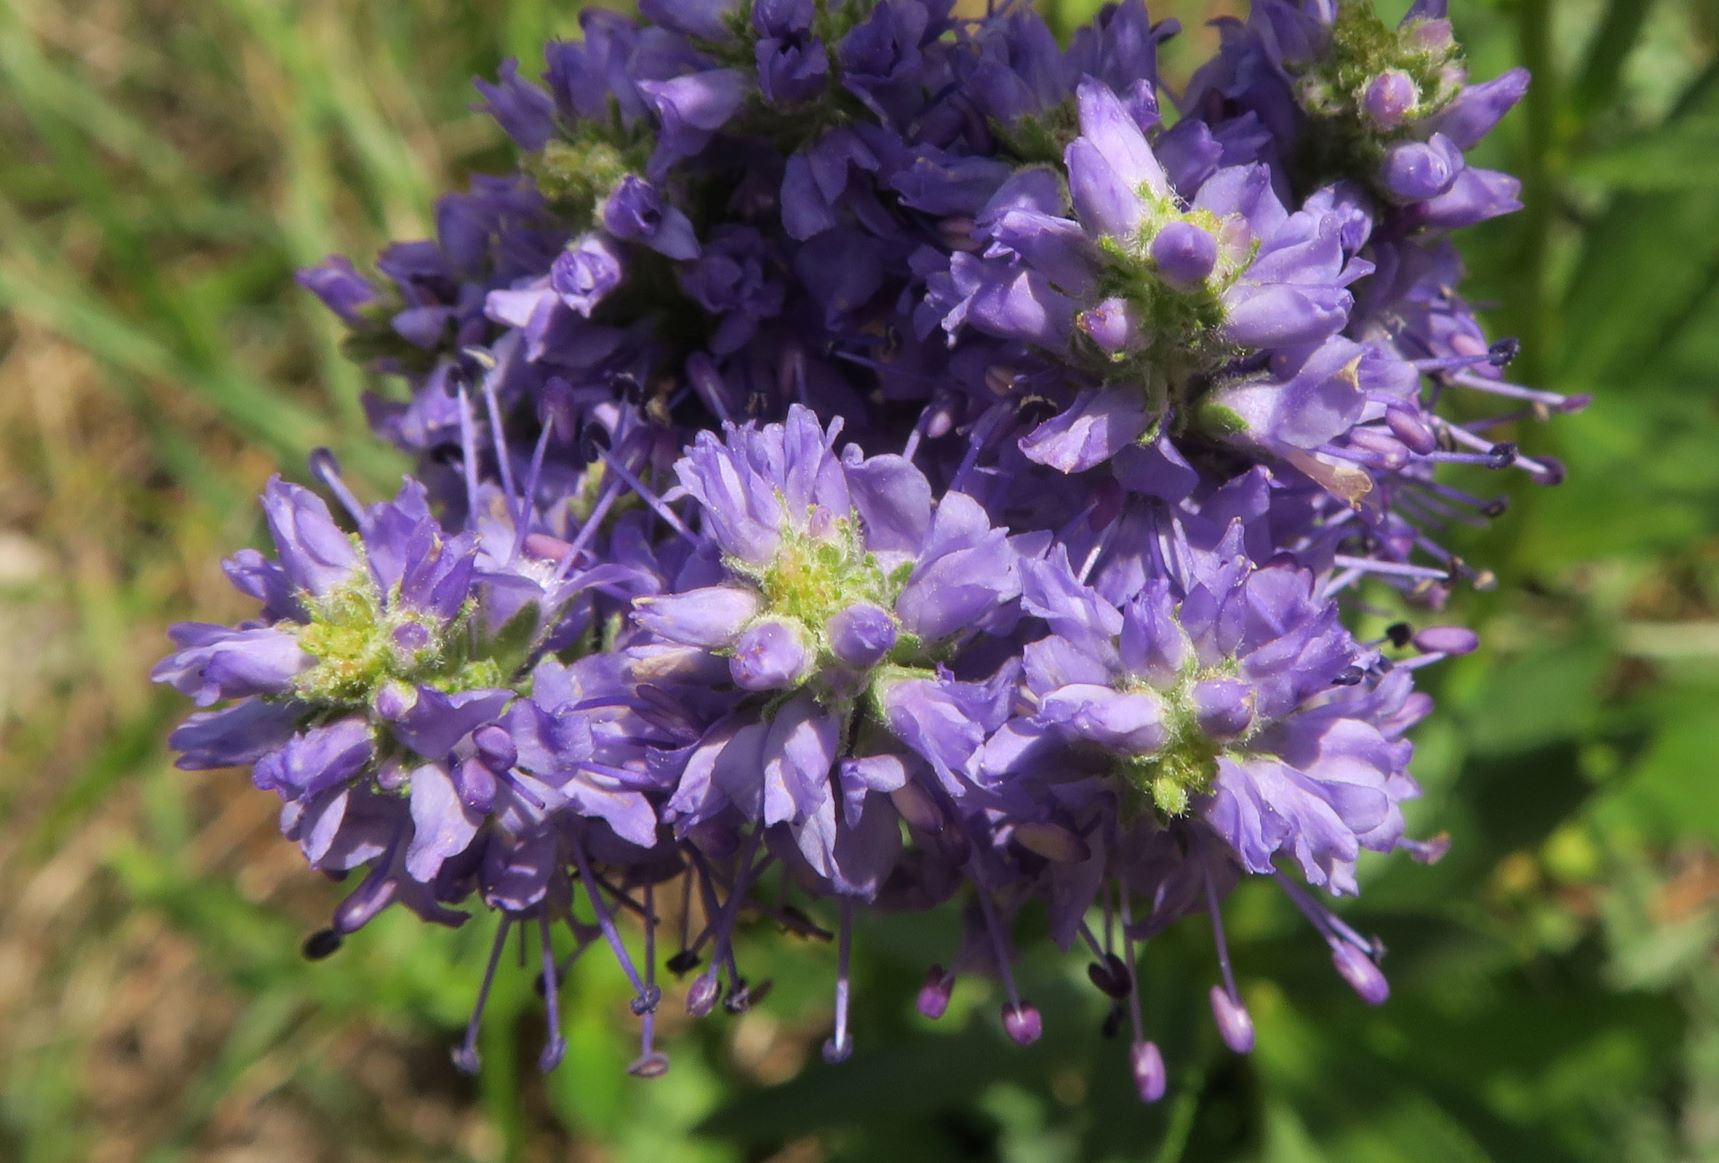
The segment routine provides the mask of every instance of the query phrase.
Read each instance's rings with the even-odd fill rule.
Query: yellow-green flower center
[[[344,584],[320,597],[303,599],[311,621],[296,628],[299,646],[317,662],[296,678],[296,695],[307,701],[338,706],[366,706],[383,686],[394,680],[452,691],[500,685],[502,677],[494,660],[469,657],[469,626],[474,606],[470,603],[450,622],[402,602],[397,591],[386,602],[367,569],[360,569]]]

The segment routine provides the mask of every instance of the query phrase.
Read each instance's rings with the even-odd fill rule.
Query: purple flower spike
[[[346,349],[394,384],[367,401],[373,427],[423,468],[387,502],[360,502],[325,451],[310,460],[322,497],[274,479],[262,497],[274,549],[235,553],[224,572],[256,606],[240,625],[180,624],[154,674],[199,707],[170,737],[184,769],[245,765],[311,868],[350,882],[314,957],[392,906],[452,926],[475,904],[500,916],[457,1063],[476,1070],[480,1021],[515,925],[536,951],[547,1069],[561,1060],[563,958],[604,947],[629,983],[641,1078],[667,1069],[656,1045],[666,966],[694,1015],[759,1005],[770,984],[743,974],[737,932],[757,919],[837,943],[831,1063],[851,1052],[855,923],[871,911],[961,911],[958,940],[915,999],[928,1019],[946,1013],[958,972],[994,975],[1010,1040],[1039,1040],[1043,1017],[1022,999],[1039,940],[1080,954],[1147,1103],[1164,1096],[1168,1072],[1144,1025],[1142,942],[1192,912],[1210,918],[1219,973],[1209,1003],[1224,1044],[1246,1054],[1256,1039],[1223,932],[1224,898],[1247,877],[1271,877],[1328,944],[1337,970],[1370,1003],[1386,1000],[1379,949],[1319,901],[1358,893],[1362,852],[1436,860],[1450,841],[1406,836],[1414,727],[1434,710],[1418,671],[1478,647],[1473,632],[1402,610],[1375,641],[1349,628],[1398,595],[1422,611],[1498,580],[1442,546],[1442,523],[1484,524],[1506,507],[1443,476],[1449,465],[1563,479],[1516,429],[1583,401],[1503,378],[1520,345],[1488,335],[1465,299],[1457,230],[1517,208],[1520,183],[1465,156],[1524,95],[1523,70],[1471,85],[1442,0],[1416,0],[1395,27],[1348,0],[1256,0],[1180,92],[1167,128],[1155,53],[1176,22],[1151,23],[1143,0],[1106,4],[1064,47],[1030,4],[955,5],[949,0],[639,0],[637,17],[586,6],[575,39],[548,45],[541,86],[508,63],[478,90],[519,163],[436,202],[434,238],[392,244],[372,264],[332,258],[298,277],[351,331]]]

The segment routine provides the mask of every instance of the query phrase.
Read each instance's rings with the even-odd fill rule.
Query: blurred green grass
[[[358,403],[364,377],[338,357],[336,328],[290,282],[296,265],[424,232],[434,192],[506,158],[465,81],[572,29],[577,6],[447,0],[407,6],[311,0],[0,0],[0,594],[9,660],[0,675],[0,1160],[819,1159],[1704,1160],[1719,1149],[1719,203],[1719,68],[1712,8],[1663,0],[1491,0],[1452,6],[1478,77],[1527,62],[1537,84],[1490,145],[1491,161],[1525,176],[1527,211],[1480,230],[1466,249],[1496,332],[1524,337],[1523,376],[1597,399],[1589,412],[1521,433],[1528,451],[1567,459],[1568,485],[1515,493],[1511,515],[1464,547],[1502,577],[1497,593],[1458,599],[1488,647],[1435,679],[1444,709],[1421,733],[1419,825],[1453,832],[1452,856],[1431,871],[1379,863],[1355,915],[1392,945],[1393,1003],[1363,1011],[1270,894],[1243,894],[1234,907],[1236,954],[1261,1030],[1261,1051],[1244,1063],[1217,1056],[1202,1013],[1210,937],[1189,931],[1155,943],[1147,968],[1153,1020],[1176,1071],[1172,1101],[1146,1112],[1127,1096],[1121,1046],[1100,1042],[1076,964],[1032,965],[1052,1034],[1030,1052],[1005,1051],[986,1001],[968,994],[938,1029],[909,1016],[915,976],[947,935],[917,919],[861,932],[859,1055],[839,1072],[809,1065],[826,1023],[830,951],[759,940],[752,957],[778,984],[770,1004],[739,1022],[672,1032],[673,1071],[651,1085],[629,1080],[620,979],[592,961],[568,988],[569,1062],[546,1080],[530,1069],[540,1019],[524,978],[503,973],[478,1082],[454,1075],[445,1055],[468,1006],[485,932],[424,933],[392,919],[314,967],[295,952],[333,897],[275,837],[272,810],[238,775],[187,776],[168,766],[161,740],[183,707],[146,686],[169,620],[238,615],[215,561],[259,534],[251,498],[272,470],[297,471],[308,448],[325,443],[378,486],[400,467],[367,440]],[[1210,49],[1205,3],[1156,4],[1190,28],[1168,57],[1172,73]],[[1051,7],[1065,25],[1091,11],[1087,0]]]

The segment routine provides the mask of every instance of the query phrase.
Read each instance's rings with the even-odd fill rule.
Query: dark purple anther
[[[1487,467],[1494,469],[1500,469],[1508,467],[1516,461],[1519,455],[1518,446],[1513,442],[1506,441],[1493,444],[1487,453]]]
[[[338,951],[343,942],[342,934],[332,929],[323,929],[312,934],[304,940],[301,950],[305,959],[314,961],[324,959]]]
[[[1113,953],[1106,953],[1102,960],[1090,963],[1088,967],[1089,980],[1099,989],[1114,1000],[1126,999],[1132,990],[1132,975],[1123,961]]]

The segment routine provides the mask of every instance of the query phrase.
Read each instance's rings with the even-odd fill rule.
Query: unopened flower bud
[[[861,603],[847,608],[831,616],[826,623],[825,630],[831,651],[843,662],[857,669],[869,668],[879,662],[895,644],[897,633],[894,620],[886,611],[871,603]]]
[[[1211,274],[1217,259],[1217,241],[1211,233],[1187,222],[1171,222],[1158,232],[1150,244],[1149,252],[1161,278],[1172,286],[1184,290],[1203,283]]]
[[[1388,132],[1401,125],[1418,103],[1419,93],[1412,79],[1400,70],[1388,69],[1373,78],[1365,88],[1361,101],[1362,112],[1375,129]]]
[[[1250,726],[1253,716],[1254,689],[1251,684],[1237,680],[1216,678],[1197,682],[1192,691],[1192,700],[1200,729],[1211,738],[1228,739],[1241,735]]]
[[[1429,142],[1405,141],[1394,144],[1387,150],[1379,172],[1379,182],[1388,194],[1401,202],[1419,202],[1434,198],[1448,190],[1464,166],[1461,150],[1441,135],[1435,134]]]
[[[1075,323],[1102,351],[1114,355],[1124,352],[1135,346],[1140,341],[1140,330],[1132,309],[1125,299],[1112,297],[1103,301],[1096,306],[1080,312]]]
[[[744,689],[755,691],[771,691],[793,686],[807,675],[813,660],[803,635],[797,627],[786,621],[772,619],[758,623],[747,629],[736,642],[730,664],[730,672],[736,684]]]

